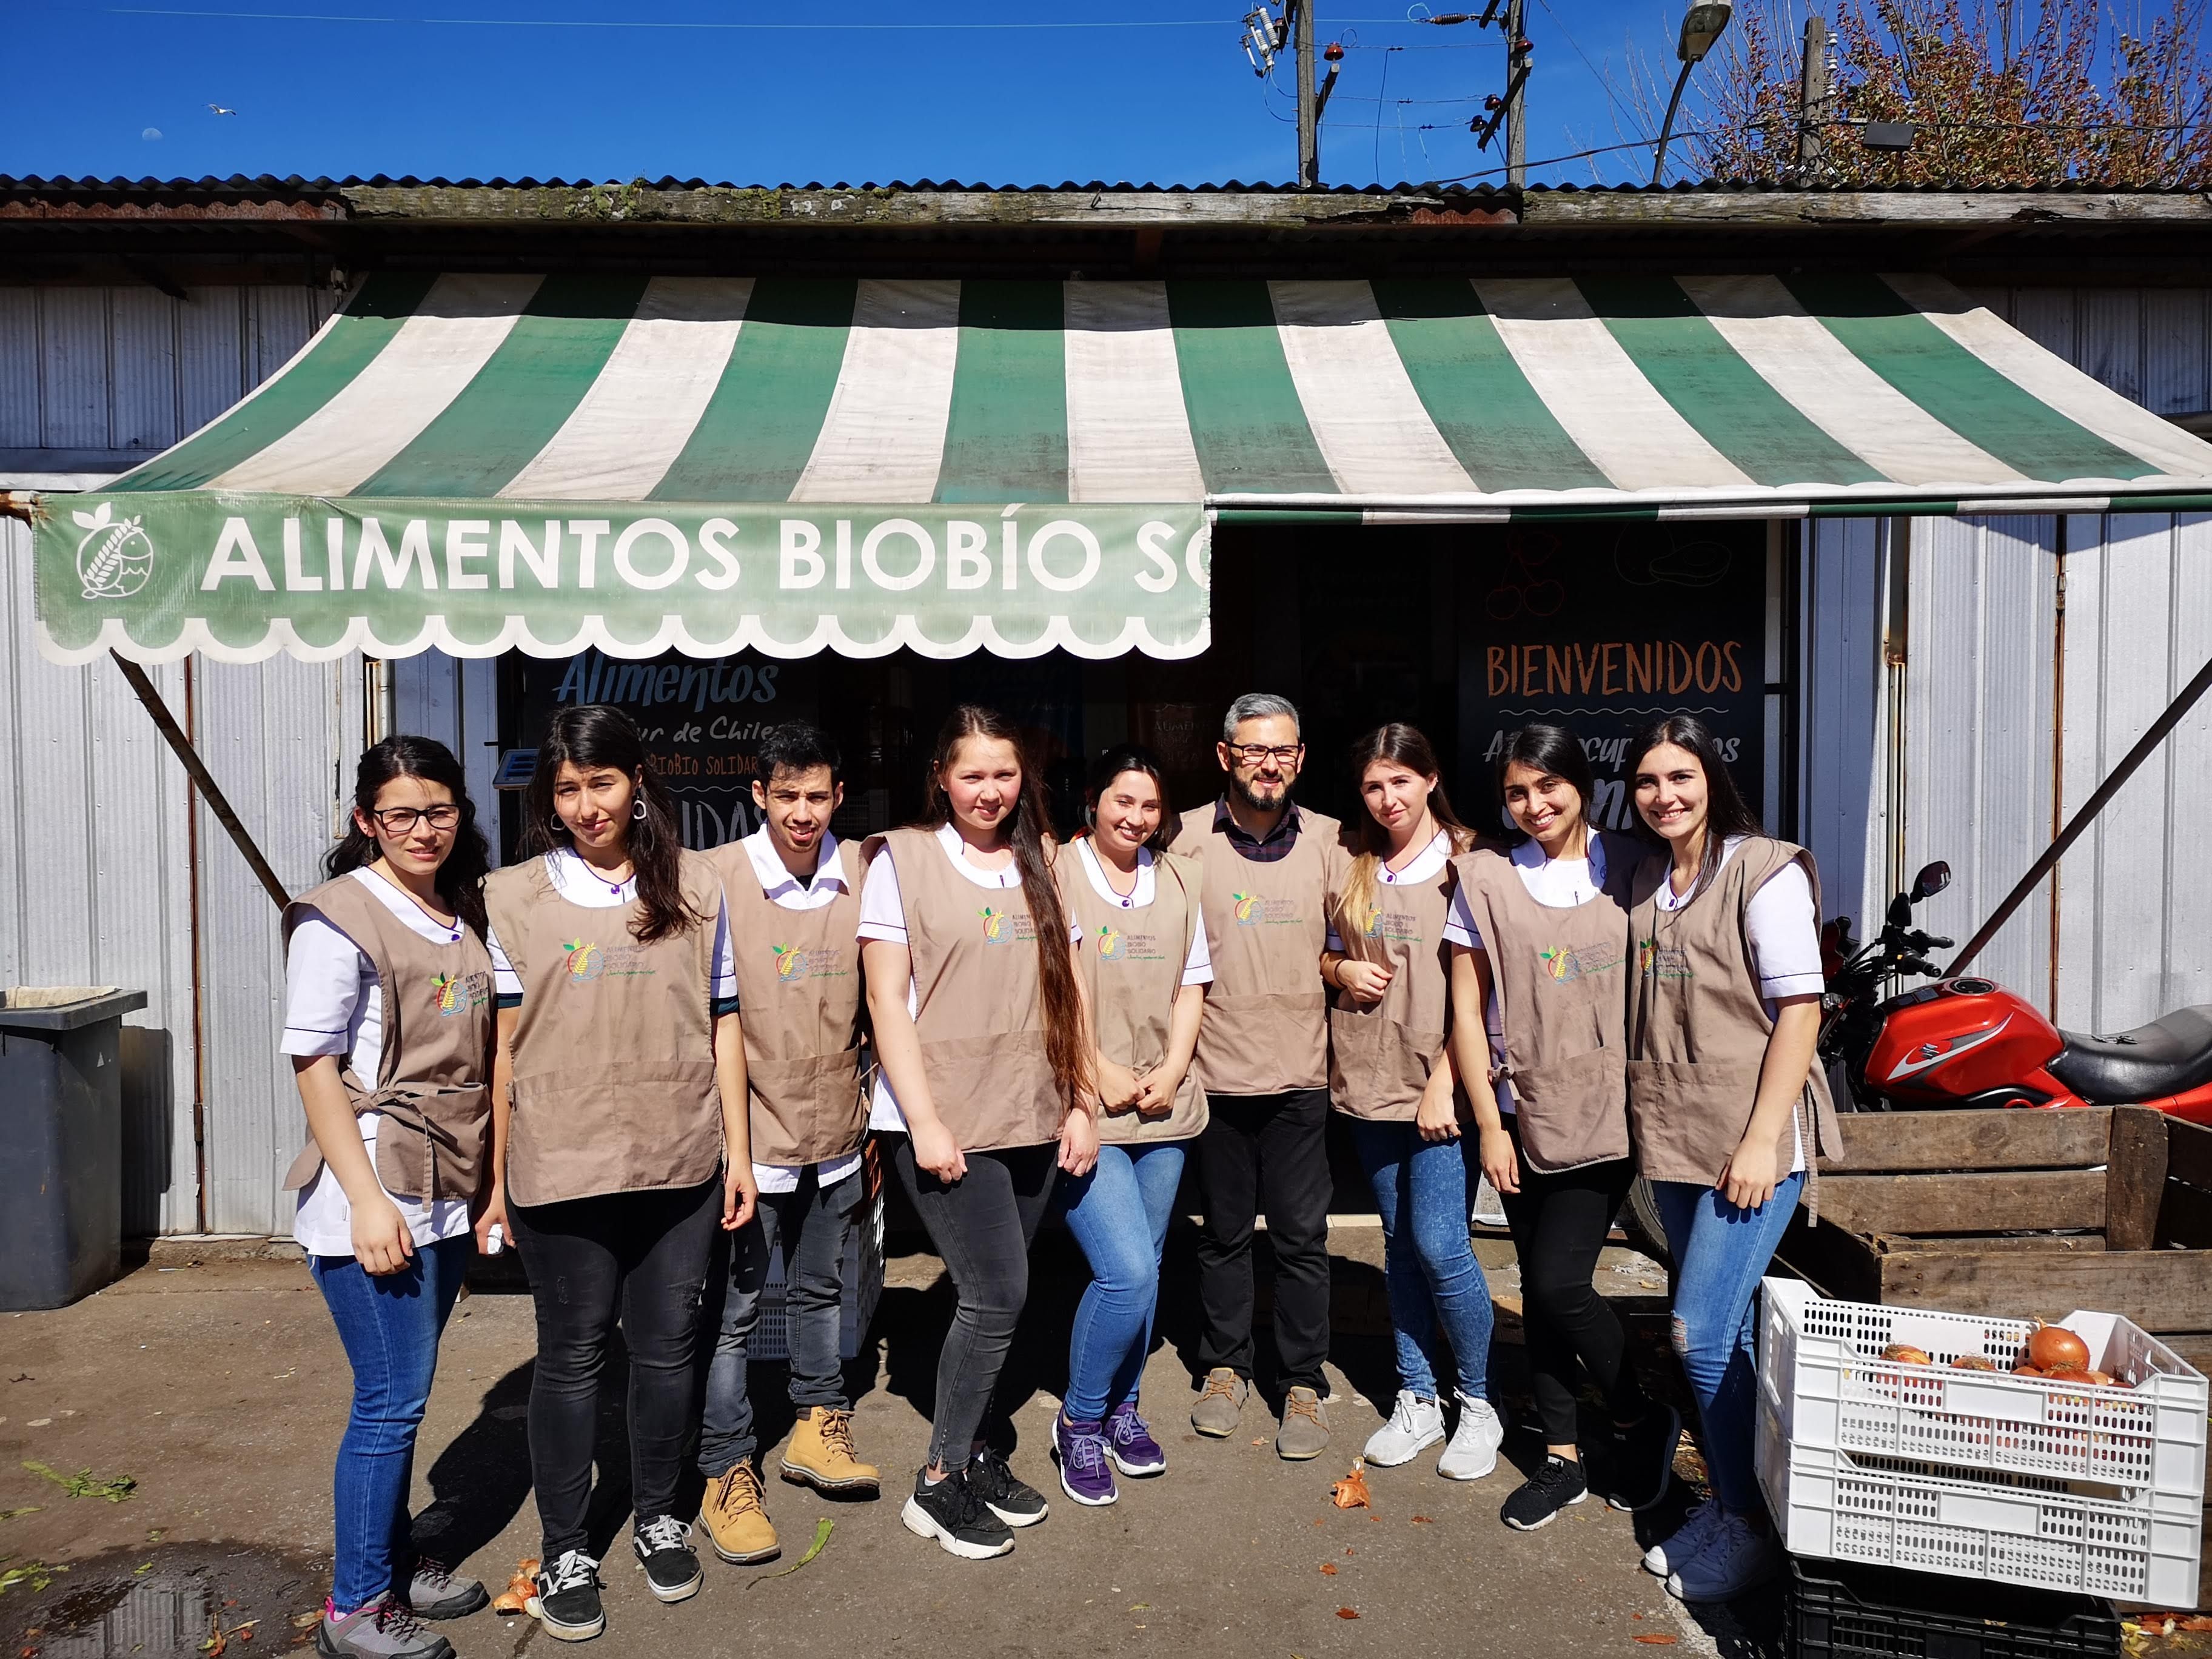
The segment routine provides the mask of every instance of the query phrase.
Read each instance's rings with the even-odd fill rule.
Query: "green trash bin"
[[[60,1308],[113,1281],[121,1267],[121,1017],[147,1006],[146,993],[106,988],[17,988],[0,997],[0,1310]]]

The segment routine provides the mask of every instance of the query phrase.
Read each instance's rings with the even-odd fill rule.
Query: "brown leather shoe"
[[[1237,1431],[1249,1390],[1249,1383],[1228,1367],[1217,1367],[1209,1371],[1190,1417],[1193,1427],[1200,1434],[1216,1438],[1225,1438]]]
[[[741,1461],[722,1476],[709,1482],[701,1514],[716,1553],[723,1561],[738,1565],[750,1565],[772,1559],[781,1553],[777,1534],[766,1511],[758,1478],[749,1462]]]
[[[826,1407],[809,1407],[799,1413],[781,1459],[781,1474],[785,1480],[837,1494],[878,1493],[880,1484],[878,1468],[858,1460],[854,1449],[849,1411]]]
[[[1329,1444],[1329,1430],[1324,1406],[1316,1389],[1296,1386],[1288,1391],[1275,1448],[1279,1456],[1287,1461],[1307,1461],[1318,1455]]]

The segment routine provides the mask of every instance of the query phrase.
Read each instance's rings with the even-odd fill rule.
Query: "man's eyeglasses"
[[[1231,745],[1231,752],[1246,766],[1258,767],[1272,757],[1279,765],[1287,766],[1294,763],[1303,750],[1303,744],[1272,747],[1258,744]]]
[[[371,814],[385,834],[398,836],[412,833],[420,823],[426,821],[433,830],[441,832],[454,830],[460,818],[460,808],[452,805],[440,805],[426,809],[403,807],[377,811]]]

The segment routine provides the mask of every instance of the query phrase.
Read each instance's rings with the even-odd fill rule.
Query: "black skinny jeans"
[[[1527,1352],[1534,1374],[1534,1393],[1547,1443],[1577,1445],[1577,1367],[1595,1382],[1615,1422],[1633,1422],[1644,1414],[1645,1405],[1619,1316],[1594,1287],[1593,1279],[1607,1237],[1634,1176],[1632,1160],[1621,1159],[1548,1175],[1530,1171],[1522,1156],[1516,1118],[1504,1119],[1520,1161],[1520,1194],[1500,1195],[1517,1253],[1522,1288]]]
[[[940,1352],[929,1459],[932,1465],[950,1470],[964,1468],[982,1432],[1028,1293],[1030,1246],[1050,1200],[1057,1174],[1058,1144],[966,1153],[966,1175],[950,1185],[915,1164],[909,1135],[887,1134],[896,1173],[946,1267],[956,1294],[956,1313]]]
[[[528,1411],[528,1440],[547,1563],[570,1549],[589,1550],[586,1516],[591,1492],[600,1377],[618,1318],[630,1356],[628,1400],[634,1514],[643,1522],[672,1513],[699,1409],[700,1314],[721,1208],[721,1182],[717,1179],[691,1188],[617,1194],[532,1206],[510,1206],[509,1217],[532,1285],[538,1351]]]
[[[1249,1381],[1254,1374],[1255,1284],[1251,1249],[1256,1214],[1266,1214],[1274,1265],[1273,1327],[1283,1388],[1306,1386],[1325,1395],[1328,1386],[1322,1368],[1329,1351],[1330,1272],[1328,1251],[1328,1210],[1334,1186],[1325,1145],[1329,1094],[1324,1088],[1254,1096],[1212,1096],[1208,1124],[1197,1139],[1196,1152],[1204,1209],[1197,1252],[1203,1323],[1198,1353],[1201,1370],[1226,1367]]]

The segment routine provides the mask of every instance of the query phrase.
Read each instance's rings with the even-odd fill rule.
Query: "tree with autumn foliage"
[[[1784,0],[1739,0],[1733,29],[1692,76],[1692,113],[1680,123],[1697,169],[1713,179],[1847,187],[2048,187],[2067,184],[2148,189],[2212,189],[2212,64],[2204,50],[2208,0],[2147,0],[2129,15],[2099,0],[1829,0],[1829,93],[1820,108],[1800,113],[1803,11]],[[1869,149],[1861,140],[1867,122],[1911,123],[1914,143],[1904,151]],[[1801,118],[1819,138],[1817,158],[1800,161]]]

